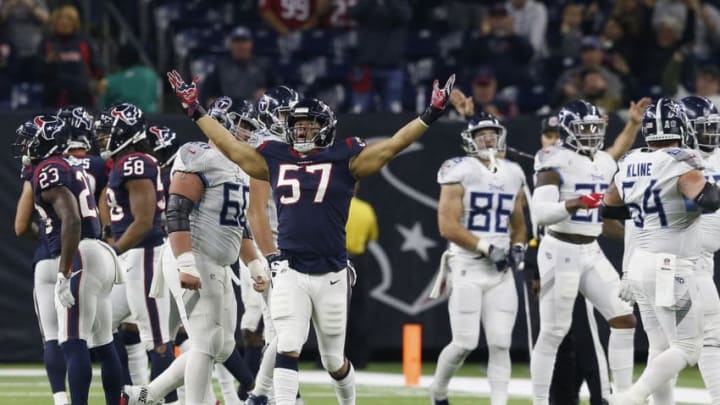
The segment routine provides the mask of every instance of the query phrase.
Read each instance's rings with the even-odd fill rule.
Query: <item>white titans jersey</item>
[[[443,163],[439,170],[437,178],[439,184],[460,184],[464,187],[462,225],[475,235],[486,240],[494,245],[508,247],[510,243],[509,230],[509,217],[513,210],[517,194],[524,189],[525,179],[524,173],[518,164],[504,159],[497,159],[499,170],[493,174],[478,158],[469,156],[452,158]],[[469,251],[450,241],[450,251],[454,253],[477,256],[476,252]]]
[[[272,133],[265,129],[261,129],[253,132],[248,142],[252,147],[256,148],[267,141],[287,142],[285,139]],[[266,214],[273,236],[274,245],[277,246],[278,232],[278,222],[277,211],[275,201],[271,192],[268,199],[267,210]]]
[[[636,228],[634,232],[635,246],[637,250],[655,253],[668,253],[683,257],[695,256],[700,253],[700,240],[698,236],[700,212],[692,201],[687,200],[679,190],[677,182],[680,176],[693,170],[702,168],[702,161],[698,153],[689,149],[675,148],[666,148],[655,150],[643,148],[631,151],[619,161],[619,169],[614,181],[624,202],[629,208]]]
[[[561,146],[551,146],[543,149],[537,153],[535,161],[535,173],[546,170],[553,170],[560,176],[561,180],[559,187],[559,201],[563,201],[573,199],[589,193],[603,193],[608,187],[617,169],[617,165],[614,159],[607,153],[603,151],[597,151],[592,160],[587,156]],[[596,237],[602,233],[602,223],[598,209],[585,210],[581,209],[577,211],[568,218],[555,224],[549,225],[548,229],[558,232]]]
[[[249,193],[249,176],[220,152],[206,143],[190,142],[181,147],[174,162],[172,171],[197,173],[206,187],[201,199],[191,213],[190,221],[193,249],[216,260],[219,265],[230,265],[238,260],[243,232],[246,222],[246,211]]]
[[[702,215],[700,224],[702,237],[700,238],[703,252],[712,253],[720,249],[720,213],[716,212]],[[708,182],[718,185],[720,185],[720,149],[715,149],[713,152],[704,156],[704,168],[703,172]]]

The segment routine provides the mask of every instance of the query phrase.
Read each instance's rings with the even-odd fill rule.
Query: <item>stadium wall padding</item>
[[[434,302],[426,298],[446,242],[439,235],[435,208],[439,192],[436,177],[437,170],[445,159],[462,154],[459,132],[464,128],[462,122],[440,122],[435,124],[421,140],[391,162],[381,173],[361,182],[359,196],[374,205],[380,227],[380,239],[366,254],[362,274],[369,293],[369,342],[376,354],[385,353],[397,360],[400,355],[402,324],[410,322],[422,323],[423,327],[423,348],[434,353],[451,340],[446,301]],[[15,136],[14,131],[23,121],[33,117],[29,112],[0,113],[0,123],[8,133],[0,165],[0,175],[6,191],[0,201],[0,209],[7,214],[0,217],[0,249],[3,260],[0,264],[0,361],[40,361],[42,357],[41,337],[33,308],[31,261],[35,242],[15,237],[13,229],[14,214],[21,187],[19,176],[20,161],[14,158],[11,146]],[[406,115],[370,114],[366,115],[342,115],[338,117],[338,137],[358,136],[369,139],[389,136],[413,116]],[[509,146],[533,155],[539,147],[539,116],[524,116],[507,123]],[[167,125],[174,129],[183,141],[203,139],[201,133],[190,120],[180,115],[148,116],[149,123]],[[527,357],[527,343],[524,311],[521,303],[513,335],[513,352]],[[604,250],[616,266],[621,264],[622,242],[602,240]],[[614,116],[610,118],[607,146],[622,128],[623,122]],[[520,162],[532,184],[532,161],[520,158]],[[636,351],[645,351],[647,346],[640,328],[637,335]],[[308,342],[309,351],[315,347],[312,335]],[[532,267],[535,261],[531,256],[528,267]],[[533,317],[537,329],[536,308]],[[604,322],[600,321],[601,329],[606,329]]]

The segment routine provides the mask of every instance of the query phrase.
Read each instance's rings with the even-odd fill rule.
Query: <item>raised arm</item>
[[[438,119],[444,112],[449,101],[456,75],[451,75],[443,88],[439,88],[437,79],[433,85],[433,90],[430,104],[424,113],[419,117],[408,123],[399,130],[390,138],[368,146],[350,161],[349,168],[354,177],[359,178],[370,176],[378,172],[393,158],[400,152],[423,135],[432,123]]]
[[[191,84],[186,84],[178,72],[174,70],[166,74],[170,83],[188,116],[193,119],[201,130],[220,151],[252,177],[262,180],[269,180],[269,173],[267,165],[262,155],[249,145],[234,138],[220,123],[208,116],[198,101],[198,77],[194,78]]]
[[[609,154],[617,161],[629,150],[630,150],[635,142],[642,120],[643,115],[646,108],[651,102],[651,98],[645,97],[636,102],[631,102],[629,109],[629,119],[622,131],[615,140],[612,146],[611,146],[605,151]]]

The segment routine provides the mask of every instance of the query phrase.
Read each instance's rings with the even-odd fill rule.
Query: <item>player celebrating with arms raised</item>
[[[435,82],[430,106],[423,115],[407,124],[390,138],[366,147],[357,137],[335,142],[335,118],[330,108],[319,100],[309,99],[298,102],[289,113],[287,143],[267,141],[256,149],[231,137],[223,126],[207,116],[198,102],[197,78],[190,84],[184,83],[178,72],[172,71],[168,76],[187,113],[220,150],[252,177],[270,181],[278,209],[279,225],[278,245],[282,251],[271,257],[274,272],[271,312],[278,335],[278,352],[274,374],[275,401],[279,405],[294,405],[298,388],[298,356],[307,337],[311,317],[317,331],[322,363],[332,376],[340,404],[355,404],[354,370],[343,354],[347,315],[347,298],[349,286],[345,240],[345,227],[355,180],[376,173],[392,158],[422,135],[430,125],[444,113],[454,81],[453,75],[442,89]]]

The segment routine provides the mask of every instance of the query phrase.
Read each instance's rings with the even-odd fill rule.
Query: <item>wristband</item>
[[[187,107],[188,112],[188,116],[194,121],[196,121],[205,116],[206,116],[206,112],[204,108],[196,101],[191,104]]]
[[[192,252],[188,251],[180,254],[176,259],[178,268],[181,273],[184,273],[195,277],[200,278],[200,275],[197,269],[194,256]]]
[[[478,242],[476,246],[475,251],[476,251],[485,255],[489,255],[489,252],[491,247],[490,243],[485,240],[481,238]]]

